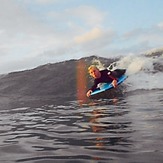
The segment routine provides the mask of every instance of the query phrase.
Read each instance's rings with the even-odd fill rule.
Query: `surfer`
[[[117,87],[117,78],[125,73],[126,70],[124,69],[117,69],[113,71],[107,70],[109,69],[99,70],[95,65],[91,65],[88,69],[88,71],[91,77],[92,76],[94,79],[94,85],[88,90],[86,94],[88,98],[89,96],[90,98],[91,93],[97,89],[98,85],[98,84],[103,83],[112,83],[112,84],[114,88]]]

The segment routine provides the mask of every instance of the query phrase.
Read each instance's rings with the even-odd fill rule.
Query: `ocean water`
[[[140,64],[140,60],[138,59],[139,64],[134,68],[135,64],[129,56],[128,61],[126,65],[126,57],[119,61],[119,64],[122,68],[124,62],[127,67],[128,79],[123,83],[122,94],[116,97],[116,92],[114,98],[100,99],[88,99],[84,101],[75,99],[65,99],[64,97],[60,99],[52,98],[47,101],[43,99],[35,100],[26,100],[25,102],[5,97],[1,97],[0,116],[0,163],[14,163],[18,162],[23,163],[109,163],[163,163],[163,88],[162,83],[163,75],[163,71],[156,71],[151,65],[152,60],[147,58],[147,60]],[[5,100],[5,105],[2,104]]]

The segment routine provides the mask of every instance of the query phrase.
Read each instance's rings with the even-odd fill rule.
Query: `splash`
[[[149,71],[147,72],[153,71],[153,60],[152,58],[148,58],[143,56],[137,56],[129,55],[131,56],[127,56],[123,58],[117,62],[117,67],[120,68],[124,68],[128,71],[126,73],[129,75],[135,74],[142,71]]]
[[[158,71],[154,68],[154,64],[158,66],[159,65],[163,65],[163,56],[161,55],[158,57],[151,57],[140,55],[133,55],[129,54],[131,55],[125,56],[118,61],[117,62],[113,62],[108,68],[109,70],[120,69],[126,69],[126,74],[128,75],[128,79],[124,82],[127,86],[127,91],[139,90],[140,89],[146,90],[157,89],[163,89],[162,85],[163,77],[163,73],[162,71]]]
[[[99,70],[101,70],[105,69],[104,64],[102,64],[100,60],[94,58],[92,61],[92,64],[96,66]]]
[[[142,90],[140,89],[145,90],[162,89],[163,89],[162,83],[163,79],[163,74],[162,72],[154,73],[148,73],[140,72],[134,75],[129,76],[127,80],[126,79],[126,84],[128,87],[127,86],[127,91]]]
[[[163,76],[162,72],[158,72],[154,70],[154,63],[156,63],[160,62],[160,58],[156,58],[143,56],[137,56],[131,55],[121,58],[117,63],[117,67],[120,68],[124,68],[127,70],[126,73],[129,77],[126,83],[128,84],[128,91],[133,90],[143,89],[144,90],[158,89],[162,89],[163,88],[162,85]]]

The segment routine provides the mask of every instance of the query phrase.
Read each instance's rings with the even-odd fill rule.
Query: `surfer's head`
[[[101,74],[99,70],[95,65],[91,65],[88,69],[89,74],[94,78],[98,78],[102,75]]]

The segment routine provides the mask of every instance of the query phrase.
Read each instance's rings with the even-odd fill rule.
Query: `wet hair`
[[[88,72],[90,72],[90,70],[95,69],[99,69],[94,65],[92,65],[88,67]]]

